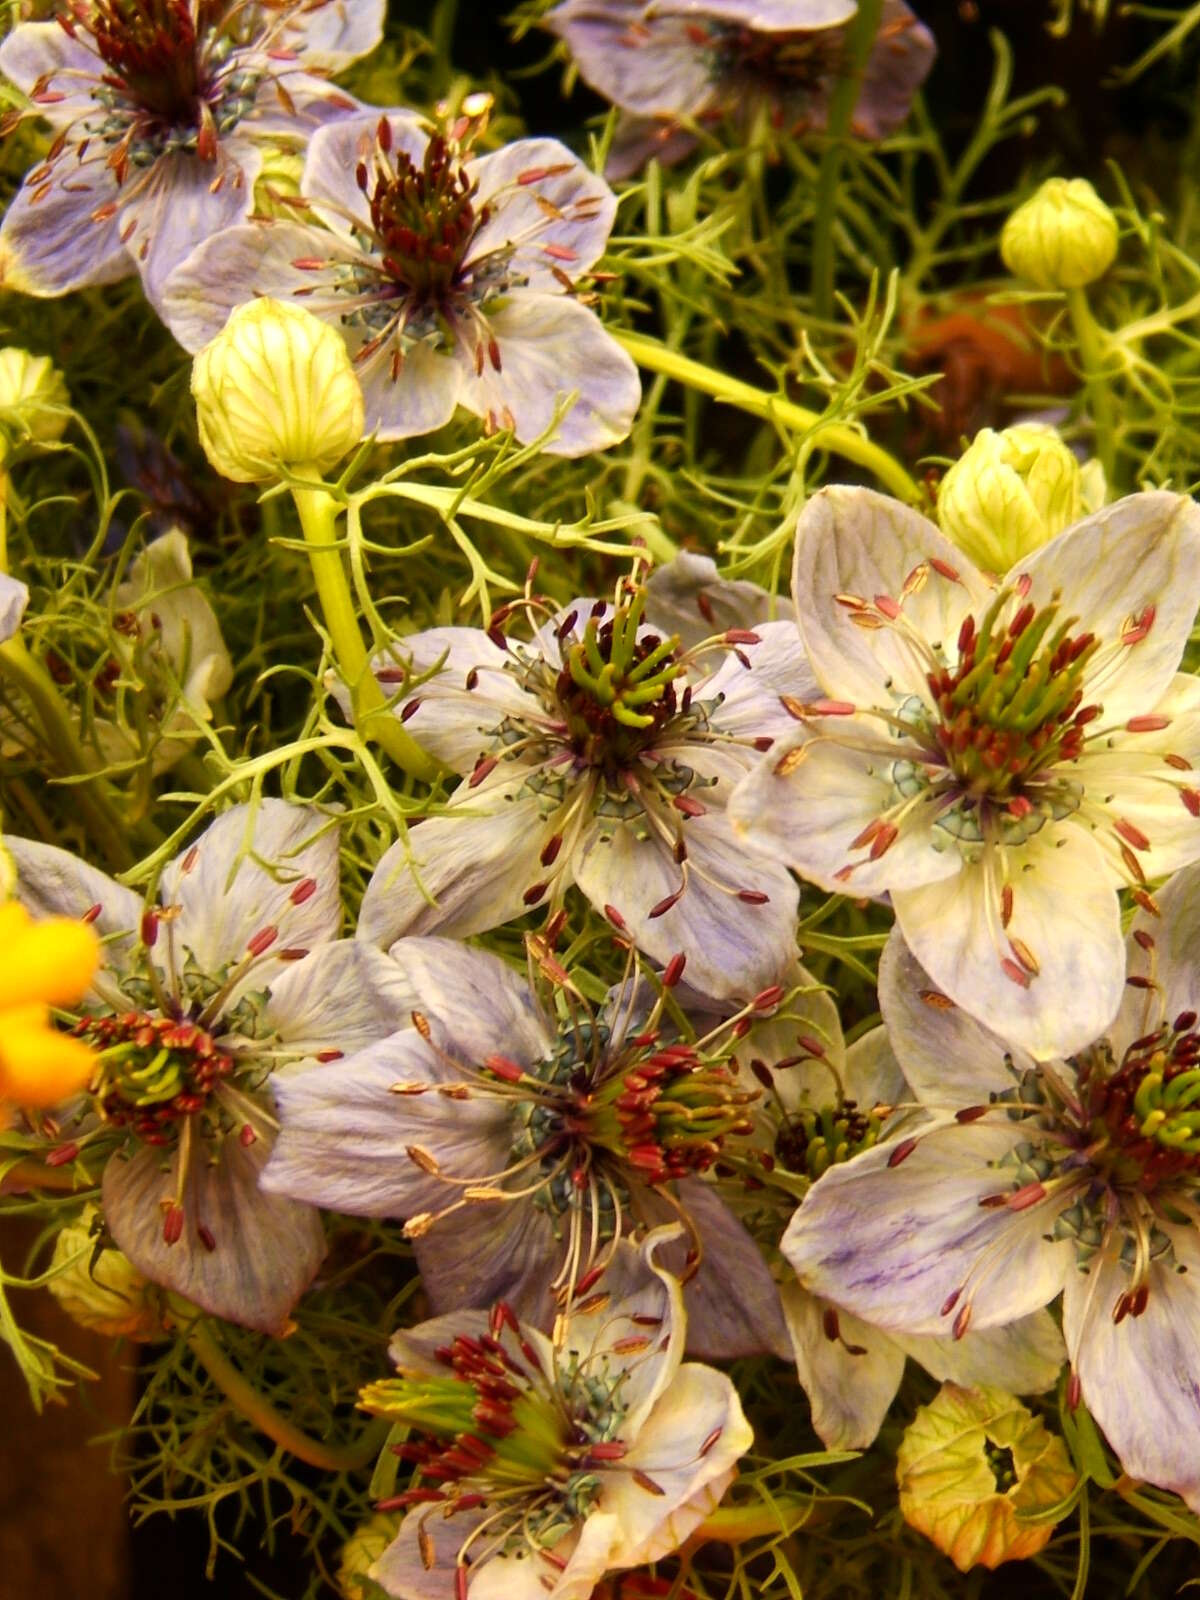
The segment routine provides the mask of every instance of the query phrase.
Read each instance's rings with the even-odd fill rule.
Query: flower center
[[[1080,1076],[1093,1139],[1102,1146],[1092,1159],[1120,1187],[1147,1194],[1184,1175],[1200,1176],[1200,1033],[1196,1029],[1196,1014],[1186,1011],[1171,1024],[1131,1044],[1117,1070],[1109,1075],[1096,1071],[1089,1060]]]
[[[959,784],[971,797],[1010,801],[1047,770],[1080,756],[1086,725],[1101,713],[1098,705],[1081,706],[1083,671],[1098,645],[1093,634],[1071,635],[1074,618],[1060,620],[1056,602],[1039,609],[1025,602],[1005,626],[1001,616],[1014,591],[1001,590],[978,627],[970,614],[963,620],[958,639],[959,660],[956,669],[941,668],[927,677],[938,719],[932,731],[946,764]]]
[[[99,53],[113,75],[104,81],[124,91],[145,110],[169,126],[194,125],[199,117],[198,105],[204,94],[197,26],[203,31],[213,7],[203,0],[194,19],[188,0],[95,0],[87,24]]]
[[[488,206],[476,208],[477,183],[471,180],[442,134],[432,136],[419,167],[405,151],[392,151],[391,125],[382,118],[377,131],[376,158],[372,166],[362,161],[356,171],[358,186],[368,198],[372,226],[380,247],[383,265],[394,280],[423,304],[438,305],[446,299],[459,280],[470,243],[490,215]]]
[[[874,1111],[860,1109],[853,1099],[845,1099],[836,1104],[785,1112],[775,1143],[775,1157],[791,1173],[817,1180],[832,1166],[846,1161],[877,1143],[882,1129],[882,1120]]]
[[[581,638],[565,648],[563,668],[555,692],[567,725],[568,738],[578,756],[589,765],[614,773],[633,764],[639,754],[652,744],[680,708],[674,683],[686,670],[676,659],[679,638],[662,639],[652,633],[637,637],[646,597],[640,592],[601,626],[594,615],[588,619]]]
[[[98,1072],[92,1087],[100,1114],[112,1126],[129,1129],[146,1144],[166,1145],[175,1139],[181,1120],[205,1111],[216,1086],[234,1072],[234,1058],[219,1049],[210,1034],[195,1023],[136,1011],[113,1016],[87,1018],[75,1030],[96,1048]]]

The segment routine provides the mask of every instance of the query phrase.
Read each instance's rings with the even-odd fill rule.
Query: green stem
[[[834,231],[837,211],[837,196],[847,136],[861,89],[863,69],[880,25],[883,0],[859,0],[857,13],[847,32],[845,63],[830,102],[826,140],[816,190],[811,284],[814,315],[818,320],[827,321],[832,317],[835,279]]]
[[[354,1472],[363,1469],[378,1453],[389,1429],[387,1424],[369,1426],[355,1445],[341,1447],[331,1446],[313,1438],[287,1420],[233,1365],[207,1327],[197,1321],[185,1332],[188,1346],[215,1384],[243,1417],[281,1448],[298,1459],[318,1469],[337,1473]]]
[[[1112,395],[1105,378],[1103,345],[1101,331],[1093,316],[1083,287],[1067,290],[1067,304],[1075,335],[1085,386],[1086,401],[1095,428],[1096,450],[1110,488],[1115,484],[1116,462],[1115,414]]]
[[[762,1502],[756,1505],[720,1507],[701,1523],[694,1536],[696,1542],[711,1540],[735,1545],[750,1539],[790,1533],[810,1519],[814,1509],[813,1500],[800,1497],[783,1495],[771,1502]]]
[[[823,423],[819,414],[701,364],[657,341],[626,330],[611,329],[614,336],[640,366],[668,377],[750,414],[806,432],[817,431],[821,447],[870,470],[894,495],[910,504],[922,503],[921,489],[895,458],[851,427],[841,424]]]
[[[398,722],[374,676],[363,641],[338,540],[337,525],[339,502],[323,489],[293,488],[292,492],[306,542],[314,580],[339,671],[350,692],[355,724],[362,735],[380,745],[407,774],[426,783],[434,783],[440,769]],[[309,464],[295,468],[298,478],[320,478],[319,472]]]

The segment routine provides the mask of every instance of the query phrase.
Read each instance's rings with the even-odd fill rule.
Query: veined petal
[[[780,740],[735,788],[727,807],[735,833],[829,891],[873,895],[954,879],[964,870],[958,849],[936,827],[937,803],[928,792],[901,813],[902,798],[873,734],[866,750],[838,742],[836,737],[798,729],[789,740]],[[855,719],[847,737],[856,737],[860,723]],[[901,814],[898,825],[886,821],[892,814]],[[887,827],[900,829],[888,842]],[[852,719],[837,719],[850,727]]]
[[[775,980],[783,953],[793,947],[799,890],[784,868],[764,856],[749,855],[735,839],[723,813],[712,812],[689,820],[684,830],[689,869],[683,895],[660,915],[653,914],[679,890],[683,877],[668,845],[656,836],[640,837],[636,824],[598,820],[582,842],[575,870],[577,885],[599,910],[610,904],[621,914],[639,947],[663,967],[677,951],[686,954],[689,983],[715,998],[753,993]],[[741,900],[738,892],[769,897],[762,903]]]
[[[684,1302],[687,1312],[687,1353],[705,1360],[730,1360],[769,1352],[786,1358],[789,1347],[777,1286],[756,1243],[711,1185],[698,1178],[679,1183],[676,1196],[698,1232],[704,1249],[700,1268],[684,1287]]]
[[[163,872],[161,886],[162,905],[177,908],[177,914],[164,924],[161,936],[192,952],[200,969],[211,974],[243,960],[271,928],[276,933],[262,948],[273,960],[280,949],[311,947],[337,937],[341,918],[337,825],[311,807],[265,798],[255,806],[240,804],[223,813],[194,843],[171,862]]]
[[[892,892],[897,919],[908,946],[937,986],[985,1026],[1039,1059],[1070,1054],[1099,1038],[1118,1011],[1124,988],[1124,956],[1118,904],[1093,838],[1069,821],[1049,824],[1023,846],[1005,851],[1005,864],[1012,889],[1011,915],[1005,927],[995,869],[985,860],[942,882]]]
[[[545,446],[548,454],[577,456],[615,444],[628,435],[641,399],[641,384],[636,365],[591,310],[567,296],[514,287],[503,299],[486,307],[485,316],[502,358],[499,372],[486,359],[481,373],[476,374],[473,352],[457,347],[462,369],[461,405],[500,428],[512,424],[518,440],[527,443],[549,429],[557,405],[574,392],[576,399]]]
[[[383,855],[368,884],[359,919],[356,937],[387,947],[404,935],[435,933],[460,939],[511,920],[529,909],[524,896],[545,875],[539,859],[547,839],[537,796],[520,797],[521,781],[469,791],[452,801],[444,814],[424,821]]]
[[[147,298],[157,310],[162,304],[167,280],[201,242],[244,220],[252,207],[254,185],[262,164],[261,149],[247,139],[238,144],[234,153],[224,147],[219,168],[190,154],[161,156],[137,193],[137,198],[119,211],[120,232],[130,255],[140,273]]]
[[[1079,616],[1081,627],[1094,634],[1108,647],[1097,654],[1083,678],[1084,701],[1101,700],[1109,723],[1153,711],[1177,670],[1198,603],[1195,575],[1200,564],[1200,508],[1189,496],[1163,491],[1146,491],[1124,498],[1077,523],[1042,548],[1009,575],[1025,572],[1032,580],[1031,601],[1040,605],[1059,592],[1063,613]],[[1147,632],[1122,646],[1121,634],[1138,635],[1148,607],[1152,614]]]
[[[386,0],[326,0],[321,4],[305,7],[288,25],[288,41],[306,65],[320,66],[337,71],[374,49],[381,41],[386,10]]]
[[[414,1246],[422,1281],[434,1314],[457,1313],[464,1307],[488,1307],[502,1300],[531,1328],[551,1328],[557,1308],[551,1285],[562,1267],[565,1248],[562,1236],[556,1237],[554,1219],[531,1198],[523,1201],[477,1201],[419,1237]],[[450,1204],[457,1195],[446,1189],[441,1203]]]
[[[463,399],[464,373],[461,351],[445,351],[428,340],[420,340],[402,351],[399,342],[389,339],[356,367],[363,389],[366,430],[385,442],[426,434],[446,425]]]
[[[914,96],[928,75],[937,54],[936,43],[930,30],[918,21],[904,0],[884,0],[879,29],[863,70],[862,88],[854,108],[851,127],[856,136],[869,140],[880,140],[897,131],[908,117]]]
[[[409,1025],[416,999],[411,985],[395,962],[382,952],[360,940],[339,940],[317,945],[303,960],[291,961],[271,980],[263,1019],[284,1050],[308,1057],[332,1050],[345,1057]]]
[[[810,499],[797,521],[792,583],[800,629],[816,677],[828,695],[860,705],[891,707],[911,692],[927,700],[926,668],[909,641],[913,634],[933,645],[940,642],[953,649],[964,616],[989,604],[991,587],[966,556],[917,511],[871,489],[834,485],[821,490]],[[906,585],[920,568],[928,575],[903,601],[904,629],[890,626],[864,631],[851,620],[855,612],[835,600],[840,594],[873,603],[878,595],[900,605]]]
[[[546,24],[566,42],[584,81],[616,105],[643,115],[696,113],[707,104],[713,92],[708,54],[690,36],[686,17],[658,17],[648,26],[642,22],[644,8],[640,0],[608,0],[600,7],[591,0],[567,0],[546,15]]]
[[[56,21],[20,23],[0,43],[0,72],[25,95],[30,95],[42,79],[48,79],[47,87],[65,96],[65,100],[38,105],[37,114],[55,127],[75,120],[82,110],[95,110],[95,104],[83,79],[94,80],[99,72],[96,55],[77,38],[71,38]]]
[[[5,642],[16,634],[19,628],[28,603],[28,588],[24,583],[4,573],[0,573],[0,643]]]
[[[902,1380],[906,1355],[891,1336],[818,1298],[794,1281],[780,1290],[799,1381],[809,1400],[814,1430],[828,1449],[865,1449],[875,1440]]]
[[[36,187],[25,182],[9,202],[0,230],[0,286],[24,294],[51,298],[85,286],[111,283],[132,275],[136,267],[121,239],[120,213],[104,209],[119,202],[119,191],[111,171],[95,153],[86,160],[76,160],[73,146],[67,148],[54,164],[52,178]]]
[[[254,1123],[257,1139],[248,1145],[230,1136],[215,1150],[194,1150],[181,1192],[178,1187],[179,1147],[164,1159],[164,1152],[145,1146],[129,1160],[114,1155],[106,1165],[101,1187],[105,1216],[117,1245],[144,1276],[182,1295],[212,1315],[276,1336],[282,1332],[289,1312],[314,1277],[326,1250],[320,1217],[313,1207],[259,1191],[258,1178],[271,1152],[272,1132],[264,1117]],[[163,1239],[164,1202],[175,1202],[177,1194],[183,1209],[183,1235],[172,1245]]]
[[[1062,1318],[1067,1347],[1087,1405],[1128,1474],[1179,1494],[1193,1511],[1200,1512],[1200,1455],[1196,1448],[1200,1416],[1200,1250],[1193,1228],[1169,1228],[1176,1260],[1157,1261],[1149,1267],[1149,1296],[1143,1313],[1114,1322],[1114,1306],[1130,1286],[1130,1271],[1110,1256],[1095,1262],[1089,1275],[1072,1270],[1067,1277]]]
[[[849,20],[855,13],[854,0],[648,0],[646,7],[647,14],[693,15],[724,20],[756,31],[769,32],[808,31],[834,26]]]
[[[796,731],[795,719],[785,710],[780,697],[785,694],[807,704],[821,695],[793,621],[759,622],[752,628],[760,642],[738,646],[749,662],[748,666],[731,650],[711,676],[694,685],[694,696],[703,702],[721,696],[721,704],[712,716],[713,725],[722,732],[746,739],[762,737],[786,738]]]
[[[591,172],[568,148],[553,138],[521,139],[465,163],[466,174],[478,182],[477,210],[488,204],[491,212],[473,239],[465,262],[466,269],[496,251],[511,261],[511,269],[534,289],[553,294],[562,291],[561,273],[573,280],[587,272],[602,257],[616,214],[616,198],[604,179]]]
[[[1054,1386],[1067,1355],[1063,1337],[1052,1315],[1045,1309],[1000,1327],[969,1329],[962,1339],[892,1332],[897,1346],[939,1381],[950,1381],[968,1386],[991,1384],[1015,1394],[1025,1395],[1044,1392]]]
[[[647,597],[646,618],[657,630],[677,634],[685,650],[728,628],[753,629],[773,616],[773,597],[754,582],[722,578],[712,557],[683,550],[669,562],[654,569],[646,582]]]
[[[525,975],[495,955],[464,945],[453,939],[405,937],[390,947],[389,958],[413,998],[411,1007],[420,1011],[434,1028],[436,1039],[457,1058],[479,1063],[496,1051],[528,1066],[548,1055],[553,1045],[552,1027],[542,1015]]]
[[[668,114],[658,117],[641,116],[623,111],[618,117],[605,168],[605,179],[614,184],[635,175],[653,159],[663,167],[669,167],[686,159],[697,147],[698,137]]]
[[[898,1141],[890,1140],[828,1170],[812,1188],[789,1225],[780,1247],[805,1287],[887,1330],[945,1335],[970,1304],[969,1326],[986,1327],[1011,1322],[1045,1306],[1060,1290],[1075,1247],[1070,1242],[1048,1243],[1042,1237],[1048,1226],[1045,1207],[1035,1205],[1022,1211],[980,1206],[982,1199],[1012,1187],[996,1163],[1026,1136],[1020,1125],[952,1122],[923,1133],[907,1156],[897,1162]]]
[[[1128,988],[1122,1011],[1124,1034],[1116,1048],[1121,1049],[1156,1026],[1159,1013],[1169,1021],[1184,1011],[1200,1010],[1200,966],[1196,960],[1200,946],[1200,863],[1180,870],[1154,897],[1160,913],[1157,917],[1138,911],[1127,941],[1128,968],[1154,977],[1157,992]],[[1135,933],[1153,940],[1152,956],[1136,942]]]

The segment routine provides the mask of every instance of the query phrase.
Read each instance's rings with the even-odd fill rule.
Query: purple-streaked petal
[[[661,16],[648,23],[643,21],[644,7],[640,0],[606,0],[599,6],[592,0],[567,0],[545,16],[545,23],[565,41],[585,82],[616,105],[644,116],[694,114],[708,105],[713,90],[709,54],[690,36],[688,18]]]
[[[794,1282],[780,1290],[799,1381],[809,1399],[813,1428],[828,1449],[865,1449],[875,1440],[902,1380],[906,1356],[890,1335],[831,1305]]]
[[[464,382],[463,355],[460,350],[444,350],[426,339],[409,346],[398,365],[393,359],[398,348],[394,341],[388,341],[356,366],[364,397],[366,431],[387,442],[432,432],[450,422],[461,399]]]
[[[893,890],[892,903],[906,943],[936,986],[992,1031],[1039,1059],[1069,1054],[1097,1040],[1117,1013],[1124,991],[1125,959],[1117,898],[1105,872],[1097,844],[1087,831],[1069,821],[1048,825],[1024,845],[1005,852],[1005,865],[1012,890],[1011,915],[1003,928],[997,902],[998,889],[986,862],[964,864],[958,873],[938,883]]]
[[[649,17],[665,14],[717,19],[757,31],[778,33],[824,29],[846,22],[856,13],[855,0],[649,0],[644,9]]]
[[[684,1301],[687,1312],[687,1353],[700,1359],[725,1361],[769,1352],[787,1359],[789,1344],[777,1286],[755,1241],[709,1184],[697,1178],[678,1184],[677,1198],[699,1233],[703,1254],[698,1272],[685,1284]]]
[[[887,1330],[945,1335],[970,1304],[970,1327],[998,1326],[1041,1309],[1058,1294],[1074,1254],[1072,1242],[1047,1243],[1043,1236],[1049,1229],[1045,1205],[1014,1212],[1004,1207],[981,1207],[982,1198],[1011,1189],[1011,1169],[994,1167],[1026,1135],[1019,1125],[951,1123],[922,1134],[908,1156],[895,1160],[899,1144],[893,1139],[827,1171],[810,1191],[788,1227],[780,1246],[803,1286]]]
[[[0,72],[25,95],[30,96],[43,78],[51,93],[64,95],[64,99],[37,104],[37,114],[55,127],[75,121],[82,111],[96,112],[96,103],[89,92],[89,83],[94,82],[101,68],[96,55],[79,38],[71,38],[57,21],[21,23],[0,43]]]
[[[784,869],[768,858],[751,854],[735,839],[723,813],[712,812],[689,820],[684,830],[690,864],[686,888],[676,903],[659,915],[652,914],[681,887],[681,871],[669,846],[655,835],[640,838],[637,826],[605,819],[595,823],[582,843],[575,873],[578,886],[599,910],[610,904],[620,913],[639,947],[662,967],[678,952],[686,955],[688,982],[715,998],[756,992],[774,981],[784,954],[793,948],[799,889]],[[767,895],[766,903],[746,902],[738,894]]]
[[[914,96],[930,72],[937,53],[934,37],[902,0],[884,0],[878,32],[864,68],[862,88],[855,106],[851,124],[852,131],[860,138],[879,140],[897,131],[908,117]]]
[[[326,1252],[319,1214],[310,1206],[260,1192],[257,1181],[271,1151],[271,1131],[264,1118],[256,1126],[257,1139],[247,1146],[235,1137],[226,1138],[216,1151],[194,1150],[181,1197],[184,1215],[183,1235],[170,1246],[163,1240],[164,1202],[175,1202],[180,1155],[143,1147],[130,1159],[112,1156],[105,1169],[101,1190],[106,1220],[120,1249],[147,1279],[169,1288],[215,1316],[276,1336],[283,1331],[289,1312],[311,1282]]]
[[[395,943],[387,954],[413,998],[410,1004],[427,1018],[434,1030],[434,1038],[457,1059],[478,1063],[497,1051],[526,1066],[548,1056],[554,1042],[551,1025],[545,1020],[523,970],[515,969],[495,955],[462,944],[453,939],[407,937]]]
[[[127,250],[141,274],[146,296],[157,310],[161,305],[168,276],[191,255],[197,244],[244,220],[252,208],[254,184],[263,161],[259,147],[244,139],[232,153],[223,146],[219,165],[185,154],[160,158],[133,202],[123,207],[119,215]]]
[[[514,288],[504,299],[486,307],[485,316],[499,348],[501,370],[485,360],[482,373],[476,374],[473,355],[459,347],[463,383],[458,402],[497,427],[512,425],[519,441],[528,442],[548,430],[556,408],[574,392],[576,399],[545,446],[547,453],[568,456],[582,455],[615,444],[628,435],[642,395],[637,367],[592,311],[567,296]]]
[[[415,1253],[431,1309],[438,1314],[466,1307],[488,1307],[503,1299],[523,1322],[548,1332],[558,1309],[550,1287],[563,1265],[565,1243],[550,1214],[530,1200],[507,1202],[476,1202],[416,1240]],[[449,1205],[456,1196],[447,1190],[440,1203]]]
[[[55,297],[88,285],[111,283],[132,275],[136,268],[121,239],[120,213],[103,213],[100,221],[92,219],[97,209],[118,202],[120,193],[110,170],[96,154],[80,164],[69,146],[55,162],[49,186],[23,184],[9,203],[0,230],[0,285],[7,289],[34,296]]]
[[[713,675],[694,686],[694,698],[704,702],[721,695],[721,707],[712,714],[713,725],[721,731],[746,740],[761,737],[786,738],[796,731],[796,722],[783,707],[780,696],[787,695],[807,703],[821,695],[793,621],[759,622],[753,629],[759,643],[739,645],[739,653],[729,652]]]
[[[697,137],[670,117],[658,118],[642,117],[629,113],[620,113],[605,166],[605,179],[611,183],[622,181],[637,174],[653,159],[664,167],[672,166],[687,158],[697,147]]]
[[[337,71],[374,49],[381,40],[386,11],[386,0],[317,0],[302,8],[286,25],[286,41],[304,63]]]
[[[27,585],[5,573],[0,573],[0,644],[13,637],[19,628],[28,603],[29,593]]]
[[[561,275],[574,279],[587,272],[603,255],[616,213],[616,198],[604,179],[591,172],[568,148],[553,138],[522,139],[466,163],[465,173],[478,182],[477,210],[488,204],[491,213],[473,238],[465,262],[467,269],[493,252],[500,252],[514,274],[526,280],[531,288],[551,293],[561,291]]]

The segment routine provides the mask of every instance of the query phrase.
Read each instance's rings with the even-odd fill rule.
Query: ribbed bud
[[[345,1600],[372,1600],[385,1592],[367,1577],[369,1569],[379,1558],[397,1535],[401,1520],[399,1514],[377,1513],[358,1526],[343,1546],[336,1579],[339,1591]]]
[[[998,432],[984,428],[945,476],[939,489],[937,511],[941,530],[985,570],[1003,574],[1082,516],[1085,509],[1080,463],[1053,428],[1029,422]]]
[[[70,397],[63,375],[47,356],[37,356],[16,347],[0,348],[0,426],[18,438],[29,438],[45,444],[61,439],[67,425]]]
[[[191,374],[201,442],[213,467],[224,476],[238,482],[268,481],[279,476],[281,467],[309,467],[324,473],[361,442],[364,428],[363,395],[343,341],[335,329],[297,305],[261,297],[234,310],[221,333],[196,356]]]
[[[159,1317],[153,1289],[119,1249],[108,1247],[95,1256],[93,1226],[98,1214],[96,1207],[88,1205],[77,1220],[63,1228],[56,1240],[47,1287],[70,1317],[79,1325],[110,1337],[124,1336],[143,1341],[153,1339],[159,1331]]]
[[[921,1408],[906,1432],[896,1455],[901,1511],[909,1524],[924,1534],[964,1572],[978,1564],[991,1569],[1006,1561],[1029,1558],[1046,1546],[1056,1525],[1055,1519],[1034,1522],[1026,1519],[1062,1503],[1075,1487],[1076,1475],[1065,1446],[1024,1405],[1003,1390],[990,1387],[967,1388],[947,1382],[929,1405]]]
[[[1054,178],[1045,181],[1036,193],[1007,219],[1001,234],[1000,247],[1004,263],[1014,275],[1042,289],[1069,289],[1086,286],[1102,276],[1116,256],[1118,241],[1118,219],[1087,180]]]

